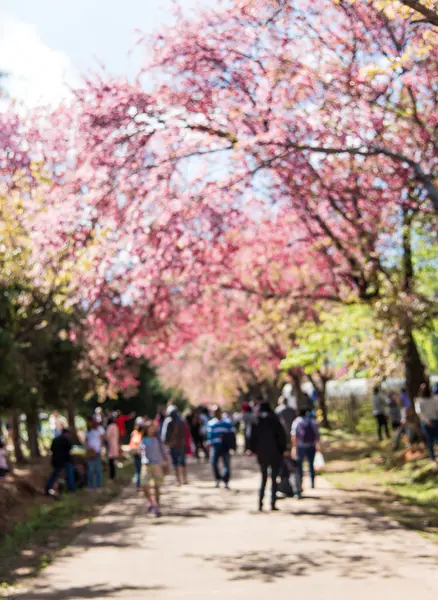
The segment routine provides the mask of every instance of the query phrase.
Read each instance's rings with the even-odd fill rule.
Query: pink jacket
[[[118,457],[120,452],[120,446],[119,442],[120,438],[119,430],[116,424],[114,422],[108,426],[106,433],[106,438],[108,442],[109,447],[108,448],[108,454],[109,458],[113,459]]]

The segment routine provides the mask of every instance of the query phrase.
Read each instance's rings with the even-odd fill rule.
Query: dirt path
[[[76,600],[113,598],[127,600],[208,599],[243,600],[304,598],[310,600],[371,600],[411,600],[414,596],[426,600],[436,600],[438,592],[438,548],[414,533],[402,529],[351,499],[348,495],[332,489],[323,480],[307,499],[282,501],[280,513],[255,513],[258,478],[253,469],[251,459],[238,458],[234,466],[233,492],[213,489],[207,467],[197,467],[190,486],[179,490],[170,486],[166,494],[163,518],[158,520],[145,515],[144,499],[130,492],[123,499],[109,505],[76,541],[30,588],[15,596],[24,600]]]

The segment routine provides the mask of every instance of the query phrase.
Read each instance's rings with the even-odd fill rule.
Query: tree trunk
[[[406,315],[406,321],[403,325],[404,333],[403,345],[404,363],[406,386],[409,395],[412,400],[417,396],[420,385],[427,380],[425,367],[421,359],[413,334],[413,325],[410,319]],[[411,239],[413,215],[409,209],[405,208],[403,212],[402,244],[403,246],[403,291],[408,294],[412,293],[415,284],[414,279],[414,272],[412,258],[412,250]]]
[[[292,370],[291,375],[293,383],[293,389],[295,396],[296,394],[298,412],[307,408],[307,402],[301,387],[302,377],[301,373]]]
[[[13,412],[11,421],[12,427],[12,436],[14,448],[15,459],[18,464],[22,464],[26,462],[24,456],[21,445],[20,426],[20,416],[18,412]]]
[[[330,420],[329,422],[328,413],[326,393],[327,381],[322,375],[321,378],[321,382],[317,384],[315,377],[309,374],[309,379],[316,391],[318,396],[319,404],[319,408],[321,411],[322,419],[321,424],[324,428],[331,429]]]
[[[67,405],[67,416],[68,424],[69,428],[75,431],[76,430],[75,421],[76,414],[74,402],[73,401],[71,396],[68,400]]]
[[[412,400],[417,396],[420,385],[427,381],[426,370],[419,353],[418,348],[411,330],[405,333],[406,338],[404,350],[404,367],[405,371],[406,387],[409,395]]]
[[[276,385],[275,381],[273,382],[267,381],[266,384],[265,389],[265,393],[268,401],[270,405],[274,408],[276,407],[278,403],[278,399],[281,394],[281,389]]]
[[[261,398],[263,398],[263,391],[261,386],[259,382],[254,382],[251,386],[250,390],[250,394],[249,397],[255,401]]]
[[[76,407],[74,399],[74,395],[73,392],[69,392],[67,397],[67,401],[66,405],[68,425],[72,433],[72,440],[74,444],[78,444],[79,440],[77,433],[75,422],[76,412]]]
[[[404,292],[411,293],[414,286],[414,273],[412,259],[411,234],[412,222],[413,217],[409,210],[405,208],[403,212],[402,240],[403,252],[403,278],[402,287]]]
[[[41,456],[39,445],[39,422],[38,411],[35,405],[26,414],[26,423],[28,438],[28,447],[30,454],[31,458],[40,458]]]
[[[319,390],[317,390],[319,402],[319,406],[322,416],[321,425],[327,429],[331,429],[330,422],[328,416],[328,412],[326,398],[326,384],[324,381],[323,387]]]

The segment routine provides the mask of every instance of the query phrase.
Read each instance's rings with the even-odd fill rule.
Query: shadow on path
[[[94,585],[93,586],[73,587],[61,590],[52,590],[48,588],[39,587],[32,592],[27,592],[24,600],[82,600],[91,599],[116,598],[121,596],[126,597],[126,592],[139,592],[150,593],[166,589],[164,586],[142,586],[120,585],[118,586]]]
[[[140,546],[145,548],[148,538],[147,529],[143,526],[186,525],[189,520],[202,520],[229,513],[235,510],[237,498],[239,491],[215,490],[209,463],[191,463],[189,470],[191,481],[189,486],[176,487],[170,477],[164,489],[163,500],[163,518],[158,520],[146,514],[146,502],[142,492],[135,492],[132,487],[127,490],[95,519],[86,528],[64,552],[64,555],[71,556],[79,551],[95,548],[116,548],[122,550]],[[233,458],[236,478],[241,479],[253,475],[252,466],[245,457],[237,456]],[[134,520],[139,527],[131,527]]]
[[[228,573],[230,581],[255,580],[265,583],[273,583],[277,580],[294,576],[310,576],[322,571],[335,571],[338,576],[353,579],[365,579],[376,574],[384,578],[398,577],[397,575],[384,566],[377,565],[374,557],[360,554],[352,555],[330,551],[319,551],[308,554],[303,552],[296,554],[287,554],[270,550],[261,552],[250,552],[238,555],[197,557],[207,562],[212,562],[223,569]]]
[[[391,521],[384,516],[373,511],[364,511],[363,507],[342,507],[346,511],[333,510],[332,505],[320,501],[316,510],[313,507],[306,511],[300,501],[300,508],[296,510],[283,512],[286,514],[297,517],[303,516],[318,520],[334,519],[349,522],[350,529],[350,533],[354,535],[354,524],[358,531],[363,531],[364,525],[368,531],[383,532],[393,530],[399,530],[402,528],[396,523]]]

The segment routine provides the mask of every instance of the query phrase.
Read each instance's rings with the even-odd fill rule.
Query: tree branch
[[[424,16],[428,23],[438,27],[438,13],[431,9],[430,9],[422,4],[417,0],[400,0],[402,4],[403,4]]]
[[[328,148],[316,146],[295,144],[290,144],[290,147],[299,151],[307,151],[325,154],[345,154],[365,156],[371,156],[382,155],[407,164],[414,170],[417,180],[422,183],[432,203],[434,210],[438,212],[438,189],[434,184],[432,176],[425,173],[419,163],[404,155],[381,147],[372,145],[367,149],[362,147],[352,148]]]

